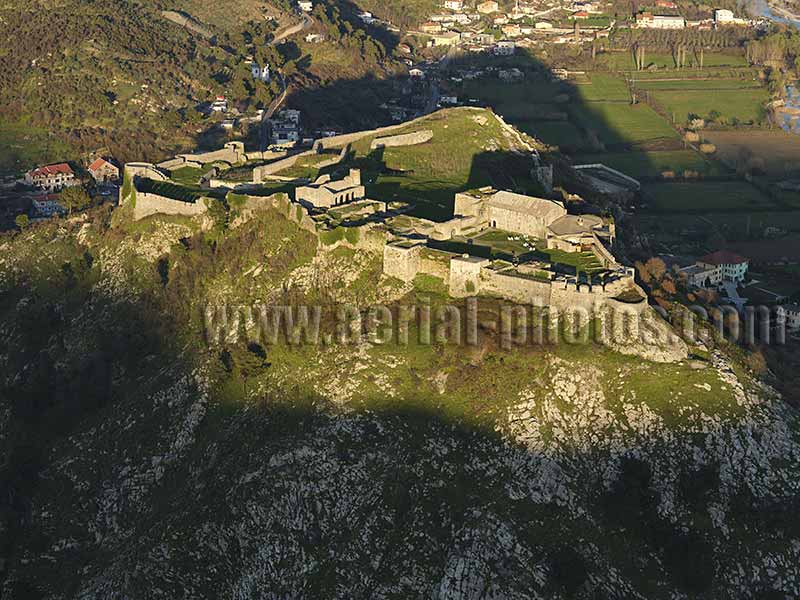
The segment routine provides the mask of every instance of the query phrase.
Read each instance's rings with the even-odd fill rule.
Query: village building
[[[463,0],[444,0],[444,8],[455,11],[462,11],[464,8],[464,4]]]
[[[780,306],[779,309],[782,310],[784,315],[786,328],[792,332],[800,332],[800,304],[786,304]]]
[[[731,251],[721,250],[698,259],[697,264],[702,267],[715,268],[719,270],[722,280],[740,282],[744,280],[748,271],[749,265],[749,260]]]
[[[454,46],[458,44],[460,40],[460,34],[452,31],[446,31],[432,35],[431,44],[434,46]]]
[[[499,5],[497,1],[493,0],[488,0],[477,5],[477,12],[483,15],[487,15],[499,12]]]
[[[214,101],[211,105],[211,112],[218,112],[222,113],[227,112],[228,108],[227,100],[225,96],[216,96]]]
[[[270,67],[268,64],[261,66],[255,62],[251,62],[251,70],[252,76],[255,80],[259,80],[265,82],[269,82],[271,78]]]
[[[660,29],[683,29],[686,25],[685,19],[681,16],[661,15],[654,15],[648,12],[644,12],[636,15],[636,21],[637,27],[643,28]]]
[[[297,188],[296,192],[296,201],[307,207],[316,209],[329,208],[354,201],[364,199],[366,192],[361,180],[361,173],[359,169],[350,169],[349,174],[341,180],[333,181],[329,175],[321,175],[313,184]]]
[[[431,34],[438,33],[442,31],[442,24],[431,21],[422,24],[419,28],[421,33]]]
[[[299,0],[297,4],[299,9],[304,12],[309,13],[313,11],[314,6],[312,0]]]
[[[36,168],[26,173],[25,180],[28,184],[50,192],[58,191],[66,187],[74,185],[78,183],[75,179],[75,174],[69,165],[65,163],[58,163],[60,164],[49,165]]]
[[[508,24],[501,27],[502,34],[509,38],[519,37],[522,35],[521,28],[519,24]]]
[[[98,158],[88,166],[88,172],[97,183],[101,183],[114,182],[119,180],[119,169],[117,166],[102,158]]]
[[[511,56],[515,54],[516,50],[516,42],[509,40],[502,40],[498,41],[493,50],[494,54],[500,56]]]
[[[703,288],[718,287],[725,281],[740,282],[744,280],[748,271],[749,265],[749,260],[729,251],[721,250],[698,259],[695,264],[681,269],[681,273],[686,276],[687,281],[690,285]]]

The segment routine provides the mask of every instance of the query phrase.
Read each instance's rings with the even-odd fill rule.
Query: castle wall
[[[135,221],[151,215],[158,214],[196,216],[207,212],[206,198],[200,198],[194,203],[185,202],[164,197],[159,195],[141,192],[137,191],[135,196],[134,213],[133,217]]]
[[[481,279],[482,269],[490,264],[490,260],[486,259],[468,256],[460,256],[451,259],[450,266],[450,271],[448,281],[450,293],[451,297],[465,297],[477,295],[481,290]]]
[[[433,131],[429,130],[422,131],[386,137],[380,137],[373,140],[371,144],[370,149],[397,147],[410,146],[425,143],[433,139]]]
[[[167,181],[167,176],[152,164],[148,163],[126,163],[124,167],[124,173],[128,175],[131,178],[139,177],[144,178],[148,178],[157,181]]]
[[[489,206],[488,213],[488,218],[491,225],[499,229],[519,233],[540,239],[546,239],[547,235],[547,228],[543,220],[528,214],[494,206]]]
[[[435,250],[426,249],[421,255],[418,267],[418,272],[427,274],[441,279],[445,282],[448,282],[450,278],[450,259],[452,255],[448,253],[435,251]],[[440,255],[441,258],[433,258]]]
[[[390,276],[395,277],[406,283],[413,281],[419,270],[421,250],[422,246],[416,245],[411,247],[407,247],[400,245],[387,244],[384,248],[383,261],[383,269],[384,273]]]
[[[523,304],[549,305],[551,298],[551,283],[507,273],[485,270],[481,279],[480,293],[492,295]]]

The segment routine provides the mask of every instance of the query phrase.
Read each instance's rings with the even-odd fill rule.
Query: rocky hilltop
[[[310,232],[276,202],[259,208],[224,203],[196,217],[154,215],[134,222],[128,208],[99,207],[74,217],[42,223],[0,240],[0,361],[3,378],[0,412],[2,547],[0,597],[5,598],[694,598],[785,598],[799,595],[798,413],[750,372],[745,355],[711,336],[685,360],[654,363],[594,342],[509,345],[503,342],[500,303],[487,297],[479,303],[477,339],[471,344],[423,343],[413,325],[406,343],[387,343],[345,319],[350,334],[343,343],[296,344],[247,338],[248,322],[208,333],[208,306],[303,305],[323,307],[420,304],[436,309],[452,301],[433,277],[405,283],[383,274],[382,245]]]
[[[774,598],[797,595],[797,414],[756,380],[721,346],[702,360],[652,365],[593,345],[502,349],[487,322],[477,347],[379,345],[364,338],[347,347],[270,346],[264,355],[249,347],[208,348],[198,332],[199,308],[212,298],[248,301],[252,295],[318,297],[365,302],[436,291],[395,289],[380,273],[378,256],[348,249],[318,250],[308,235],[276,212],[256,215],[213,240],[190,219],[154,217],[136,224],[100,212],[34,228],[2,243],[3,392],[0,425],[7,490],[3,598],[191,597],[684,598]]]

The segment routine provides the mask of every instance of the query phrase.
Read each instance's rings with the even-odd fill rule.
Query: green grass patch
[[[720,182],[664,183],[648,185],[643,187],[650,211],[663,212],[687,212],[696,213],[722,211],[730,211],[767,210],[774,207],[773,203],[755,187],[741,181],[724,181]]]
[[[762,121],[765,114],[763,106],[769,97],[766,89],[730,89],[711,92],[703,90],[675,90],[671,91],[661,90],[651,92],[651,96],[672,116],[675,122],[682,123],[689,120],[690,115],[697,115],[706,119],[714,110],[721,114],[720,123],[733,123],[737,121],[748,123],[756,123]]]
[[[39,165],[61,162],[72,158],[73,154],[68,145],[52,136],[47,131],[26,125],[0,122],[0,173],[7,173],[16,174]]]
[[[601,101],[630,101],[630,95],[627,83],[620,77],[604,73],[592,73],[589,77],[589,82],[576,85],[579,99],[586,102]]]
[[[637,143],[660,139],[676,139],[678,135],[665,120],[660,117],[653,109],[644,104],[630,105],[623,103],[594,103],[572,108],[575,119],[588,130],[594,131],[602,143],[608,145]]]

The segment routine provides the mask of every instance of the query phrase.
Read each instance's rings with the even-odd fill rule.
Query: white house
[[[56,215],[64,214],[66,211],[63,206],[59,203],[59,194],[42,194],[31,198],[34,215],[35,217],[44,218]]]
[[[734,15],[732,11],[727,9],[716,9],[714,15],[714,19],[716,23],[730,23],[734,22]]]
[[[251,65],[251,70],[253,78],[265,82],[269,82],[271,78],[270,67],[267,63],[262,68],[258,63],[254,62]]]
[[[660,15],[654,15],[651,13],[646,12],[636,15],[636,25],[641,28],[664,29],[684,29],[686,24],[685,20],[682,16]]]
[[[211,111],[214,112],[223,112],[221,113],[227,112],[228,108],[227,101],[224,96],[217,96],[214,101],[211,105]]]
[[[462,11],[464,8],[464,4],[463,0],[444,0],[444,8],[455,11]]]
[[[478,13],[485,15],[491,14],[499,12],[499,4],[494,0],[488,0],[477,5],[477,9]]]
[[[312,0],[298,0],[298,8],[302,11],[308,13],[312,12],[313,8],[313,4]]]
[[[786,327],[789,331],[796,332],[800,331],[800,304],[787,304],[779,307],[784,312]]]
[[[749,265],[748,259],[729,251],[721,250],[697,259],[695,265],[682,269],[690,284],[699,287],[708,287],[717,286],[724,281],[740,282],[744,280],[748,271]]]
[[[26,173],[25,178],[26,183],[51,192],[60,190],[66,187],[71,186],[76,184],[75,175],[70,166],[64,162],[59,164],[49,165],[36,168]]]
[[[502,56],[510,56],[515,54],[516,49],[516,45],[514,41],[506,40],[498,41],[493,50],[495,55]]]

